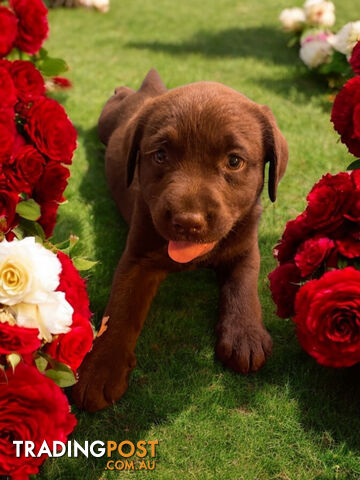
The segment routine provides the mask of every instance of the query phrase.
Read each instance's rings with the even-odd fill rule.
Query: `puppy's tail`
[[[151,69],[146,76],[137,92],[130,88],[123,86],[116,88],[112,97],[107,102],[103,108],[98,123],[98,131],[100,140],[103,144],[107,145],[112,133],[122,122],[126,122],[148,97],[155,97],[167,91],[158,73],[155,69]],[[133,98],[128,102],[123,102],[130,96]]]

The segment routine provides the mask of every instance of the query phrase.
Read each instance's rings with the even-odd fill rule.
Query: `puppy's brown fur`
[[[263,188],[265,165],[269,163],[269,197],[275,202],[277,185],[285,170],[288,158],[287,145],[268,107],[256,104],[236,91],[217,83],[201,82],[167,91],[157,73],[152,69],[137,92],[125,87],[118,88],[106,104],[99,119],[99,137],[106,146],[106,173],[110,188],[121,213],[130,226],[126,247],[115,272],[110,298],[104,315],[109,316],[108,329],[95,342],[80,370],[80,378],[72,393],[78,406],[94,412],[113,403],[126,391],[129,374],[136,364],[134,350],[150,305],[159,285],[168,273],[200,267],[210,267],[216,270],[220,286],[220,315],[216,330],[217,337],[216,354],[223,363],[235,371],[245,373],[259,369],[271,353],[272,341],[262,322],[257,286],[260,259],[257,238],[257,226],[261,212],[260,195]],[[179,263],[169,258],[168,242],[189,242],[193,245],[215,243],[212,250],[185,263]]]

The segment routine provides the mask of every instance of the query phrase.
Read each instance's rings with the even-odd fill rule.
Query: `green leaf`
[[[90,269],[94,267],[98,262],[96,261],[91,261],[80,257],[76,257],[72,259],[74,264],[75,268],[80,271],[85,271]]]
[[[48,364],[48,362],[44,357],[40,356],[36,358],[35,361],[37,367],[40,372],[44,372]]]
[[[345,55],[337,51],[334,51],[332,56],[330,62],[323,65],[318,68],[319,72],[326,75],[331,74],[339,74],[345,76],[348,72],[349,68],[349,64]]]
[[[358,169],[360,169],[360,159],[358,159],[354,161],[347,167],[347,171]]]
[[[299,35],[295,35],[291,36],[287,44],[287,47],[291,48],[298,44],[299,42]]]
[[[27,200],[21,201],[17,204],[16,211],[16,212],[19,216],[28,220],[36,221],[40,216],[41,215],[40,206],[34,199],[31,199]]]
[[[339,269],[343,269],[349,266],[349,264],[348,259],[347,259],[344,257],[339,255],[338,262],[338,267]]]
[[[73,372],[69,369],[66,371],[50,369],[45,372],[46,376],[54,381],[59,387],[63,388],[71,386],[75,384],[76,380]]]
[[[47,49],[46,49],[42,47],[39,52],[38,55],[41,57],[39,58],[44,58],[48,57],[48,53]]]
[[[45,239],[45,234],[40,224],[39,223],[21,218],[18,226],[14,230],[15,233],[18,239],[21,239],[27,236],[33,236],[42,243]]]
[[[56,76],[68,70],[68,66],[66,62],[62,59],[58,58],[52,58],[48,56],[41,58],[36,63],[37,67],[44,76],[51,77]]]
[[[8,362],[11,366],[13,370],[14,372],[16,367],[20,362],[21,360],[21,356],[19,354],[15,353],[12,353],[6,356]]]
[[[39,355],[45,359],[50,365],[52,369],[57,371],[72,372],[71,368],[67,365],[64,363],[60,362],[56,360],[46,353],[42,351],[39,351]]]

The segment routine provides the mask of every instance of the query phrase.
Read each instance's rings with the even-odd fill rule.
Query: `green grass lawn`
[[[287,221],[303,209],[307,192],[323,173],[340,171],[351,161],[344,146],[338,142],[329,120],[331,106],[325,84],[307,74],[298,57],[297,50],[286,48],[287,38],[279,29],[277,20],[280,10],[293,4],[290,0],[181,0],[111,0],[111,11],[105,15],[85,10],[55,10],[50,13],[51,36],[46,45],[52,55],[65,58],[71,66],[70,77],[75,86],[66,97],[60,96],[80,135],[67,194],[68,203],[62,207],[56,232],[56,240],[62,240],[70,231],[82,237],[82,254],[100,261],[87,282],[97,326],[109,292],[114,267],[123,249],[127,230],[110,197],[103,171],[103,148],[98,140],[95,126],[102,106],[118,84],[137,88],[149,68],[156,67],[169,88],[200,80],[212,80],[222,82],[271,107],[289,144],[290,162],[274,205],[264,196],[264,210],[260,231],[262,266],[259,287],[265,323],[275,342],[273,355],[261,372],[248,376],[239,376],[227,370],[214,358],[214,327],[217,317],[217,286],[212,271],[199,271],[168,277],[153,304],[137,348],[138,365],[132,375],[128,391],[115,406],[97,414],[81,413],[73,409],[79,420],[72,437],[78,440],[159,440],[155,472],[105,472],[106,458],[50,459],[44,465],[38,478],[51,480],[66,479],[91,480],[149,476],[161,480],[191,479],[202,480],[301,480],[360,479],[360,407],[359,368],[335,371],[320,367],[299,348],[292,322],[276,318],[268,287],[267,274],[276,266],[271,252]],[[337,1],[337,27],[356,18],[352,0]]]

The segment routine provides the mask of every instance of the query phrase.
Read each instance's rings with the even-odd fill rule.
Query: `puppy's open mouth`
[[[209,252],[213,249],[217,242],[203,243],[199,243],[184,241],[174,241],[170,240],[168,244],[168,254],[171,259],[176,262],[181,263],[187,263],[198,257],[204,255]]]

